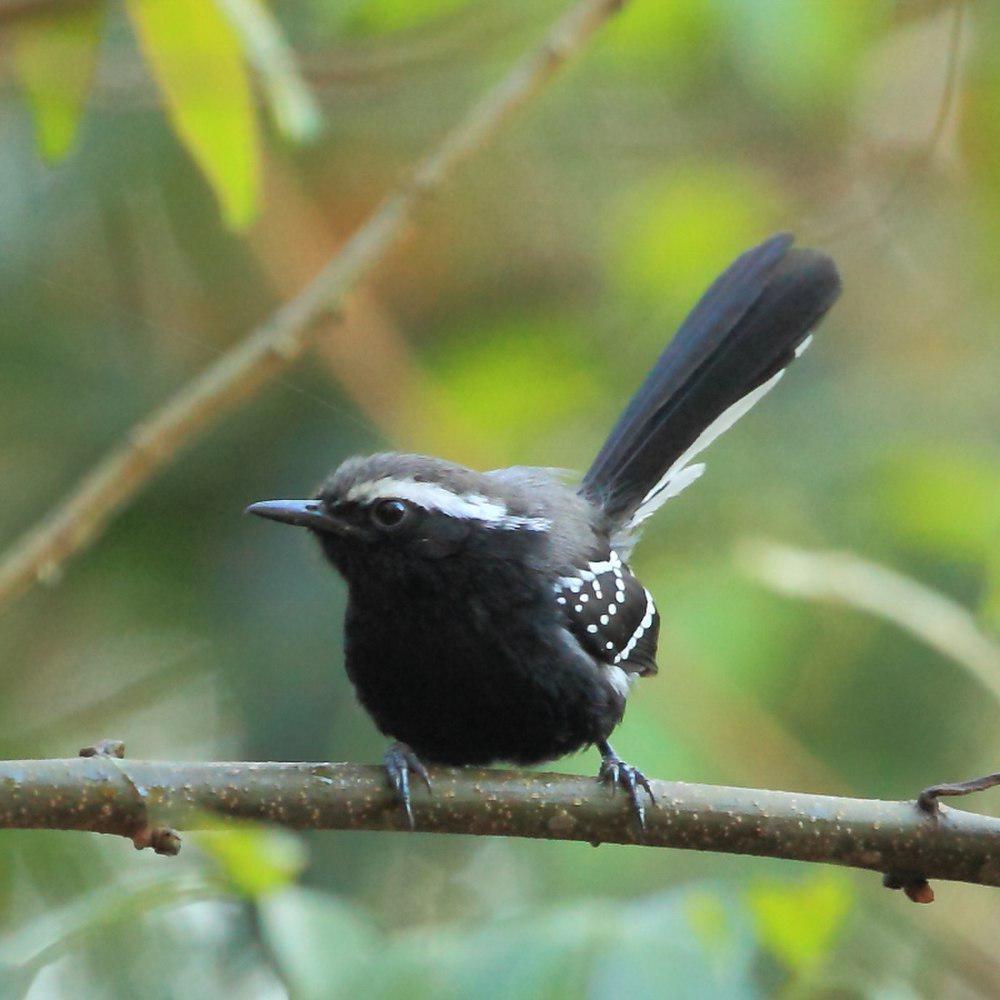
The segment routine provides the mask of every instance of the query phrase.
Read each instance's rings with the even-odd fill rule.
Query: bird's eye
[[[397,529],[407,520],[411,512],[411,506],[404,501],[397,499],[387,499],[377,503],[372,510],[371,515],[372,520],[377,527],[388,530]]]

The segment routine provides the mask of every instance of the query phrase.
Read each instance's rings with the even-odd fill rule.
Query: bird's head
[[[483,558],[508,559],[533,553],[538,556],[551,550],[556,507],[561,503],[586,532],[584,502],[547,470],[513,469],[482,473],[436,458],[419,455],[386,453],[348,459],[327,479],[315,497],[305,500],[271,500],[252,504],[246,511],[266,518],[310,529],[318,538],[327,556],[351,582],[381,567],[401,570],[430,560],[439,561],[460,552]]]

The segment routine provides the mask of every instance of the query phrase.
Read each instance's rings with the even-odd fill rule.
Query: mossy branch
[[[418,787],[414,792],[414,814],[419,832],[519,837],[679,848],[843,865],[883,873],[889,885],[906,889],[911,898],[930,901],[927,878],[1000,886],[1000,819],[944,807],[930,813],[912,801],[886,801],[661,781],[651,782],[657,803],[648,809],[646,831],[638,831],[625,795],[613,795],[593,778],[536,772],[432,768],[433,795]],[[350,764],[304,763],[185,763],[127,760],[101,754],[85,758],[0,762],[0,827],[90,831],[123,836],[166,853],[175,853],[179,842],[171,831],[217,825],[231,819],[268,821],[296,829],[361,830],[407,830],[406,818],[379,767]]]

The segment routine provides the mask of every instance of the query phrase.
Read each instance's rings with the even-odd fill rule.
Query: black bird
[[[390,453],[346,459],[312,499],[255,502],[248,512],[310,529],[350,587],[345,627],[346,669],[361,702],[382,732],[398,741],[386,752],[385,767],[411,822],[410,771],[429,783],[422,761],[454,765],[482,765],[500,761],[534,765],[595,744],[602,756],[600,778],[626,789],[640,825],[644,820],[641,790],[653,797],[644,774],[618,758],[607,739],[621,720],[630,688],[636,678],[655,673],[659,617],[652,597],[627,565],[642,522],[704,472],[693,459],[769,391],[811,340],[810,331],[835,301],[841,286],[834,262],[817,251],[792,248],[792,236],[779,233],[741,256],[707,290],[643,382],[578,487],[567,485],[553,470],[517,467],[482,473],[430,456]]]

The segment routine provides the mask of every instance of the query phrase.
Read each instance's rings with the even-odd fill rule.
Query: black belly
[[[441,605],[430,599],[408,601],[405,610],[367,607],[352,597],[346,624],[347,669],[361,702],[383,733],[409,744],[422,759],[451,765],[482,764],[501,761],[529,764],[559,757],[606,737],[621,719],[624,699],[609,683],[605,669],[580,652],[561,630],[555,614],[543,603],[491,608],[472,603],[458,607]]]

